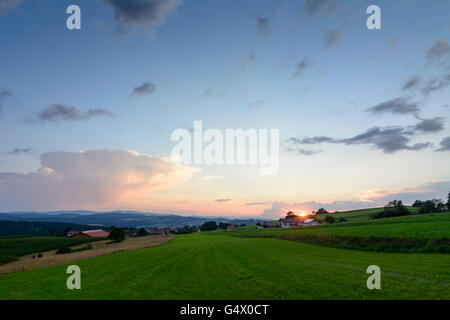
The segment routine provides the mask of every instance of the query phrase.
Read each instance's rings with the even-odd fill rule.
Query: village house
[[[227,231],[235,231],[237,229],[235,225],[228,225],[227,227]]]
[[[274,228],[276,227],[275,223],[271,222],[258,222],[257,224],[257,228],[259,229],[270,228]]]
[[[100,229],[99,230],[95,230],[81,231],[75,234],[73,234],[69,231],[67,234],[68,237],[73,238],[84,238],[93,237],[95,238],[108,237],[110,233]],[[68,235],[71,234],[73,235]]]

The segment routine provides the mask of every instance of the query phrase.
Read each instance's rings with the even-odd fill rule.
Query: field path
[[[11,273],[34,269],[71,262],[78,260],[101,256],[117,252],[145,248],[153,246],[157,246],[167,242],[173,239],[173,236],[169,235],[161,235],[159,236],[148,236],[144,237],[128,238],[124,242],[108,244],[111,240],[96,241],[73,246],[70,248],[75,249],[85,247],[91,245],[92,249],[64,254],[56,254],[56,250],[52,250],[42,253],[42,257],[38,259],[37,254],[31,254],[20,257],[15,261],[0,265],[0,275],[3,274]]]

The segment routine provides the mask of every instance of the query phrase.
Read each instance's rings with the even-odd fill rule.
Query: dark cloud
[[[133,25],[148,25],[152,27],[162,25],[169,14],[176,10],[179,5],[184,1],[181,0],[104,0],[102,1],[113,7],[115,13],[114,18],[127,30]]]
[[[31,152],[33,150],[30,148],[16,148],[6,153],[9,155],[13,155],[26,154]]]
[[[270,30],[269,28],[270,22],[269,18],[265,17],[256,17],[256,21],[258,32],[263,36],[268,37],[270,34]]]
[[[0,0],[0,16],[6,16],[8,12],[8,10],[17,6],[22,0]]]
[[[335,141],[336,140],[329,137],[323,136],[318,136],[314,137],[299,139],[294,137],[287,140],[290,142],[297,145],[305,144],[309,144],[330,143],[334,143]]]
[[[439,40],[428,50],[427,57],[428,63],[433,63],[438,61],[450,54],[450,48],[448,43],[447,40]]]
[[[441,142],[440,143],[440,148],[435,151],[441,152],[446,151],[450,151],[450,136],[448,137],[443,138]]]
[[[326,13],[331,14],[335,12],[337,7],[335,0],[305,0],[304,4],[306,9],[306,12],[311,15],[315,15],[321,13]]]
[[[414,129],[418,131],[427,132],[438,132],[444,130],[444,123],[445,119],[441,117],[435,117],[437,118],[428,119],[424,119],[420,122],[414,126]]]
[[[232,200],[233,199],[218,199],[214,201],[216,202],[220,202],[220,203],[224,202],[228,202]]]
[[[411,114],[416,115],[420,109],[416,103],[409,103],[406,98],[395,98],[397,99],[392,99],[382,103],[369,108],[366,110],[374,114],[390,113],[393,114]]]
[[[420,83],[420,78],[416,76],[413,76],[409,78],[408,79],[405,83],[402,88],[402,91],[414,89],[418,88],[418,87]]]
[[[310,150],[299,148],[285,148],[284,150],[287,152],[291,152],[297,154],[295,155],[304,156],[309,156],[317,154],[322,152],[323,151],[315,150]]]
[[[312,67],[313,64],[312,63],[309,59],[310,58],[305,57],[296,65],[296,69],[297,69],[294,75],[295,76],[299,76],[303,74],[305,70],[306,70]]]
[[[369,145],[386,153],[393,153],[404,150],[411,150],[418,151],[430,147],[432,143],[419,143],[412,145],[409,144],[411,140],[410,136],[416,134],[412,131],[406,130],[403,127],[385,128],[374,127],[361,134],[349,138],[339,139],[323,136],[309,137],[301,139],[293,138],[288,139],[288,141],[297,145],[306,144],[317,144],[326,143],[352,145]]]
[[[4,98],[11,96],[12,96],[12,93],[10,91],[6,90],[2,90],[1,92],[0,90],[0,114],[1,116],[3,106],[2,103]]]
[[[426,85],[421,90],[424,95],[428,95],[434,91],[437,91],[445,88],[449,86],[450,84],[450,75],[447,75],[447,76],[443,78],[433,77],[427,81]]]
[[[335,46],[340,44],[342,40],[343,34],[342,30],[339,28],[335,29],[331,29],[325,32],[324,36],[325,46],[325,47],[329,49]]]
[[[131,92],[132,97],[134,95],[138,95],[151,94],[155,91],[156,87],[156,85],[152,83],[146,82],[139,86],[135,87],[132,93]]]
[[[48,107],[37,114],[36,118],[29,119],[32,121],[37,120],[40,122],[55,121],[78,121],[87,120],[95,117],[106,116],[111,117],[112,115],[109,111],[102,109],[91,109],[84,111],[82,111],[73,106],[68,106],[60,104],[53,104]]]

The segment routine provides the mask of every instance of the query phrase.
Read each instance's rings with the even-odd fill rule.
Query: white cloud
[[[41,167],[35,172],[23,174],[0,172],[0,210],[39,210],[62,209],[97,208],[114,208],[120,205],[131,206],[146,199],[154,190],[167,187],[187,181],[198,170],[187,166],[175,165],[167,160],[129,151],[92,150],[84,152],[49,152],[41,155]]]

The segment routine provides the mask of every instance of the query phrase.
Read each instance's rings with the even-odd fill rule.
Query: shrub
[[[124,229],[120,228],[112,228],[112,229],[108,237],[110,239],[117,242],[121,242],[125,240],[125,234]]]
[[[42,258],[43,256],[42,252],[41,254],[40,252],[37,256],[38,258]]]
[[[56,254],[64,254],[72,252],[71,248],[69,247],[63,247],[59,248],[56,252]]]
[[[327,215],[324,220],[325,220],[326,223],[332,224],[336,222],[335,218],[329,215]]]
[[[410,213],[406,207],[403,204],[401,200],[394,200],[390,202],[385,206],[383,211],[373,214],[370,216],[373,220],[374,219],[403,216],[410,215]]]

